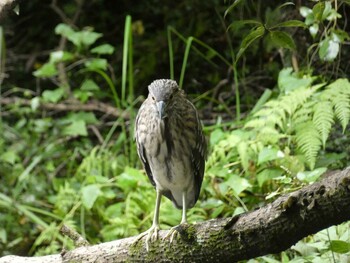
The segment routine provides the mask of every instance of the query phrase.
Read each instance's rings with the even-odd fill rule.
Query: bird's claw
[[[135,243],[136,243],[142,238],[147,235],[145,243],[146,245],[146,250],[149,251],[150,243],[151,242],[156,241],[158,238],[158,232],[160,229],[158,225],[152,225],[152,227],[146,231],[142,233],[138,236],[134,242]]]
[[[170,243],[172,243],[174,239],[178,234],[179,236],[179,233],[177,229],[175,229],[179,226],[176,226],[171,228],[163,239],[163,240],[169,238],[170,236]]]

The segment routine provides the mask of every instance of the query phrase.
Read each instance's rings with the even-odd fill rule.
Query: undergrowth
[[[67,43],[62,49],[51,52],[48,60],[37,67],[33,74],[37,80],[39,93],[12,86],[5,94],[16,94],[27,103],[18,101],[1,109],[0,122],[3,135],[0,139],[0,211],[0,254],[28,254],[41,255],[61,252],[62,246],[70,250],[74,244],[58,232],[63,223],[76,230],[92,244],[135,235],[150,228],[153,216],[155,193],[138,160],[133,135],[133,123],[137,109],[143,99],[134,88],[135,76],[133,57],[133,29],[136,25],[128,15],[125,20],[123,50],[117,50],[122,57],[121,69],[117,73],[108,62],[115,51],[113,45],[97,42],[104,37],[89,27],[79,30],[66,24],[58,24],[54,32]],[[336,60],[339,54],[336,50],[350,37],[337,27],[337,11],[330,1],[315,3],[313,9],[301,8],[305,22],[283,17],[281,10],[293,4],[287,3],[266,11],[262,19],[244,19],[230,23],[224,34],[230,48],[224,55],[194,35],[186,37],[171,26],[166,27],[169,52],[169,77],[178,80],[180,86],[186,90],[186,73],[194,57],[215,68],[228,67],[231,90],[227,99],[216,100],[214,87],[198,97],[189,96],[204,113],[207,101],[214,105],[210,110],[217,109],[231,117],[228,122],[217,116],[204,128],[210,147],[201,195],[195,207],[188,211],[188,218],[191,223],[222,217],[228,217],[257,208],[284,193],[293,191],[318,180],[327,170],[345,167],[350,161],[343,147],[348,144],[348,127],[350,116],[350,84],[347,78],[327,78],[310,70],[317,53],[324,64]],[[308,53],[305,71],[287,66],[278,70],[277,84],[266,89],[254,106],[241,113],[245,106],[241,99],[245,86],[246,59],[263,43],[268,51],[286,51],[288,59],[297,49],[290,28],[307,28],[313,35],[313,44]],[[308,237],[281,254],[262,257],[248,262],[298,262],[327,260],[332,263],[348,258],[349,237],[348,222]],[[175,209],[169,200],[162,199],[160,216],[161,228],[166,229],[179,223],[181,219],[181,211]],[[113,116],[93,110],[64,110],[73,102],[76,107],[106,101],[119,111]],[[252,11],[245,1],[234,1],[225,14],[227,20],[239,4],[243,4],[241,10]],[[246,32],[235,50],[229,33]],[[179,76],[176,76],[175,59],[181,57]],[[181,55],[176,54],[180,42],[183,48]],[[327,20],[334,27],[324,26]],[[120,78],[120,88],[117,84],[116,75]],[[0,57],[4,56],[4,49],[0,49]]]

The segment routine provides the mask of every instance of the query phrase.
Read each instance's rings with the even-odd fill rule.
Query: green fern
[[[282,107],[288,114],[290,116],[300,107],[307,101],[320,86],[319,85],[308,88],[301,88],[297,89],[290,93],[282,97],[281,101],[280,102],[280,107]]]
[[[314,166],[316,162],[316,158],[319,150],[320,150],[321,144],[322,143],[320,135],[313,122],[311,121],[301,124],[299,124],[296,128],[296,142],[298,146],[298,147],[304,154],[306,158],[306,160],[311,170],[314,169]]]
[[[294,130],[293,126],[294,127],[297,127],[298,125],[309,121],[312,120],[312,116],[314,111],[314,109],[313,109],[316,103],[316,101],[314,100],[310,100],[303,104],[301,108],[300,106],[292,115],[292,130]]]
[[[300,88],[281,97],[275,100],[272,100],[266,103],[263,108],[254,114],[253,119],[246,123],[245,128],[255,128],[259,129],[266,126],[273,127],[277,126],[284,132],[288,127],[287,119],[293,115],[297,109],[303,108],[303,106],[306,102],[314,93],[321,85],[317,85],[310,88]]]
[[[342,126],[344,132],[349,122],[350,116],[350,82],[346,79],[339,79],[327,86],[326,92],[323,92],[322,97],[323,100],[329,100],[334,108],[334,113],[337,118],[340,122]]]
[[[350,82],[346,79],[339,79],[327,86],[323,83],[307,87],[303,86],[268,102],[259,110],[255,112],[251,119],[245,125],[246,132],[250,131],[251,135],[247,138],[243,144],[236,147],[244,170],[247,170],[249,164],[248,159],[253,160],[255,155],[259,153],[259,149],[269,145],[274,145],[287,142],[288,146],[292,145],[296,145],[296,149],[304,155],[304,160],[311,170],[314,168],[319,150],[325,146],[334,123],[335,119],[339,119],[344,131],[349,123],[350,115]],[[280,139],[288,139],[283,141]]]
[[[328,101],[322,101],[315,104],[314,109],[313,122],[315,126],[321,137],[323,148],[325,148],[326,141],[328,138],[331,129],[334,122],[334,116],[331,103]]]

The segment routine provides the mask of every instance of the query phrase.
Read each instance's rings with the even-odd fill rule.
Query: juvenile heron
[[[157,193],[153,223],[150,229],[140,235],[138,240],[147,234],[146,247],[147,251],[149,247],[149,242],[158,238],[159,224],[159,209],[162,195],[171,200],[176,208],[182,209],[182,217],[181,224],[187,223],[186,210],[193,207],[198,199],[203,178],[206,152],[207,147],[196,108],[186,97],[184,91],[180,89],[175,81],[166,79],[160,79],[152,82],[148,87],[149,93],[147,98],[143,103],[140,108],[136,118],[135,129],[135,135],[137,146],[138,155],[152,184],[155,188]],[[170,243],[176,233],[176,227],[172,227],[166,237],[171,236]]]

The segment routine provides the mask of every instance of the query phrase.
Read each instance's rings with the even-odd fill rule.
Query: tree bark
[[[290,247],[302,238],[328,227],[350,220],[350,166],[344,170],[333,172],[319,182],[306,186],[299,190],[280,197],[271,203],[254,211],[248,212],[235,217],[211,220],[191,225],[184,225],[177,227],[180,234],[171,244],[168,239],[163,240],[168,231],[163,230],[159,232],[159,239],[151,243],[148,253],[145,248],[145,236],[136,243],[137,237],[132,237],[96,245],[79,247],[73,250],[56,255],[29,258],[13,256],[0,257],[0,263],[21,262],[139,262],[232,262],[283,251]]]

